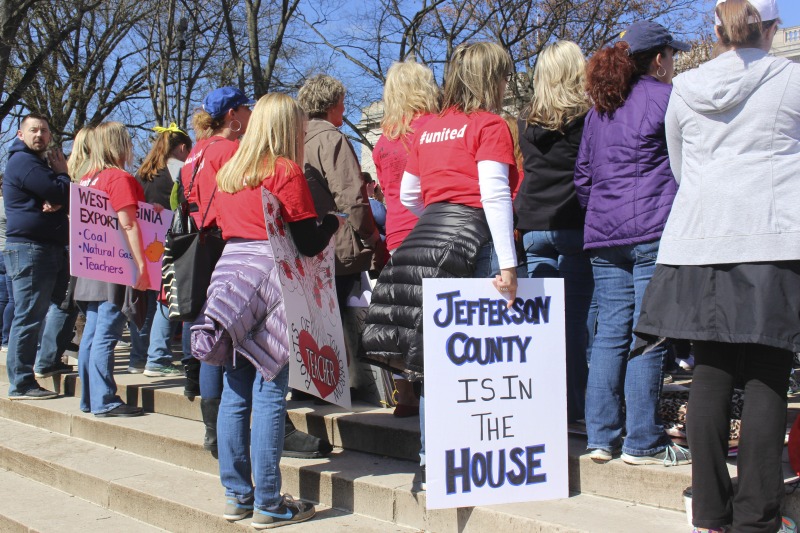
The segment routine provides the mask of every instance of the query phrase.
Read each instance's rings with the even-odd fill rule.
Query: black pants
[[[760,345],[711,342],[695,342],[695,365],[687,416],[687,436],[692,455],[693,524],[698,527],[717,528],[731,524],[735,533],[775,533],[781,525],[780,507],[784,492],[782,457],[786,426],[788,380],[793,358],[791,351]],[[744,383],[745,392],[738,455],[738,486],[734,492],[726,463],[732,390],[736,383]]]

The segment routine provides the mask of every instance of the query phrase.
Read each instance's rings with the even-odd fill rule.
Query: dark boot
[[[184,395],[191,400],[200,395],[199,374],[200,376],[200,361],[193,359],[184,363],[185,380]]]
[[[200,406],[203,420],[206,430],[204,440],[204,448],[209,451],[215,459],[218,458],[217,433],[217,419],[220,403],[220,399],[207,399],[201,398]]]
[[[327,440],[318,438],[298,430],[296,428],[291,421],[287,412],[285,427],[285,436],[282,455],[286,457],[308,459],[325,457],[331,452],[333,447]]]

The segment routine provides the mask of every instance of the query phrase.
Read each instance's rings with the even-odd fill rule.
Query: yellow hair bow
[[[180,133],[186,135],[184,131],[179,128],[175,122],[172,122],[168,127],[164,127],[156,125],[156,126],[152,128],[156,133],[160,134],[168,132],[173,133]]]

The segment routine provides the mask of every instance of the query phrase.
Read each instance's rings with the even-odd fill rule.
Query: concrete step
[[[9,470],[0,470],[0,531],[8,533],[33,533],[37,532],[82,533],[153,533],[166,531],[136,520],[29,479]]]
[[[456,509],[425,512],[425,493],[411,492],[412,472],[398,472],[396,461],[359,453],[342,451],[325,460],[314,461],[284,460],[281,469],[284,475],[284,490],[313,501],[327,502],[341,510],[362,514],[363,531],[406,531],[410,528],[444,532],[498,531],[509,532],[631,532],[645,530],[669,532],[686,531],[686,517],[682,513],[585,495],[580,495],[560,501]],[[219,516],[223,498],[217,477],[6,419],[0,419],[0,434],[15,436],[0,444],[0,467],[95,503],[111,510],[171,531],[229,532],[247,527],[247,522],[230,524]],[[333,527],[337,513],[325,505],[308,527]],[[127,419],[130,424],[149,418],[168,418],[158,415],[151,415],[138,419]],[[23,405],[37,402],[13,402],[12,411]],[[37,403],[52,405],[59,400]],[[297,525],[293,531],[304,531]]]
[[[289,401],[289,414],[298,429],[326,438],[336,447],[414,462],[418,461],[419,439],[418,417],[401,419],[393,416],[390,410],[359,404],[354,404],[354,412],[348,412],[336,406]],[[569,448],[570,490],[577,493],[590,494],[679,511],[684,509],[682,491],[691,484],[691,467],[630,466],[616,460],[600,466],[587,457],[585,437],[570,436]],[[151,379],[139,374],[124,373],[127,363],[118,358],[118,372],[115,376],[121,397],[130,404],[143,406],[146,410],[173,417],[175,430],[186,426],[185,422],[200,420],[199,399],[191,402],[183,396],[182,379]],[[69,395],[74,394],[77,386],[77,374],[67,374],[41,380],[42,385]],[[182,464],[185,445],[180,442],[162,443],[148,447],[175,458],[176,464]],[[213,472],[216,467],[205,455],[191,464],[207,472]],[[79,416],[74,430],[79,437],[85,435],[86,417]],[[203,430],[194,430],[191,438],[199,450]],[[65,433],[46,421],[29,422]],[[77,399],[71,398],[66,400],[78,414]],[[113,445],[116,435],[101,443]],[[0,380],[5,380],[4,368],[0,368]],[[1,397],[6,398],[5,392],[0,392]]]
[[[218,477],[157,461],[76,438],[66,436],[0,418],[0,433],[14,436],[13,441],[0,444],[0,467],[25,478],[22,483],[35,481],[96,504],[118,515],[123,515],[143,522],[141,529],[130,531],[154,531],[152,526],[173,532],[219,532],[250,531],[249,518],[232,524],[221,517],[224,498]],[[377,531],[406,533],[413,530],[368,517],[350,514],[321,505],[312,521],[293,527],[299,533],[318,532],[322,525],[330,530],[363,533]],[[20,490],[25,487],[9,483],[10,490]],[[88,520],[90,515],[81,515],[79,521]],[[61,531],[49,527],[41,531]],[[27,523],[14,518],[14,524]],[[112,527],[103,531],[118,531]]]

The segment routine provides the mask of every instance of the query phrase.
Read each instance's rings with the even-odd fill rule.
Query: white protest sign
[[[333,238],[323,252],[311,258],[301,254],[292,240],[287,223],[282,218],[278,200],[267,190],[262,188],[264,212],[267,231],[280,277],[288,327],[287,336],[290,355],[289,387],[314,395],[340,406],[351,409],[348,365],[334,279],[334,261]]]
[[[449,508],[564,498],[568,497],[568,450],[566,408],[564,289],[562,279],[520,279],[514,307],[510,310],[489,279],[424,279],[423,284],[425,375],[425,430],[427,489],[426,500],[428,509]]]
[[[125,238],[116,213],[112,208],[107,193],[72,183],[70,194],[70,272],[73,276],[132,286],[136,282],[138,270]],[[159,290],[161,285],[161,264],[164,248],[164,240],[172,219],[172,211],[166,210],[157,213],[151,204],[139,202],[137,212],[137,221],[142,235],[145,259],[147,265],[151,290]]]

